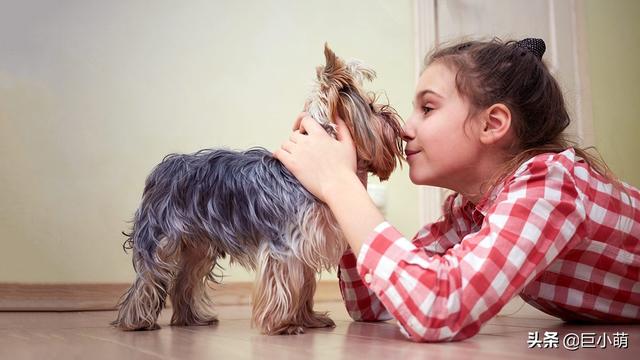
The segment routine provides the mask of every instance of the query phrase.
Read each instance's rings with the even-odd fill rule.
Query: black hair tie
[[[541,60],[544,53],[545,53],[546,47],[544,40],[537,38],[526,38],[515,43],[516,47],[524,49],[534,54],[537,58]]]
[[[470,42],[466,42],[468,43],[464,43],[458,46],[457,49],[459,51],[461,51],[470,47],[473,44]]]

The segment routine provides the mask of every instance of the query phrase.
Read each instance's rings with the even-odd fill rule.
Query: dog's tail
[[[189,167],[188,156],[177,154],[172,154],[165,157],[161,163],[155,167],[146,180],[141,203],[134,216],[131,232],[123,234],[127,237],[123,244],[124,251],[131,250],[139,253],[145,263],[158,263],[158,248],[162,247],[164,252],[174,250],[179,251],[179,241],[162,241],[168,239],[178,240],[187,229],[184,212],[185,207],[184,190],[181,185],[188,176]],[[177,249],[168,249],[167,246],[175,246]]]

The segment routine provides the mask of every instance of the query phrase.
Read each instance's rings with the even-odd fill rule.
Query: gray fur
[[[295,244],[287,243],[287,231],[296,226],[295,222],[301,210],[319,206],[314,196],[310,194],[288,170],[264,148],[253,148],[243,152],[220,149],[206,149],[190,155],[182,154],[169,154],[152,172],[146,180],[142,202],[135,216],[131,237],[125,243],[125,248],[138,248],[145,262],[154,263],[153,255],[161,240],[166,237],[173,242],[188,238],[214,242],[220,256],[229,255],[232,260],[255,269],[254,255],[262,241],[267,241],[273,253],[285,256]]]

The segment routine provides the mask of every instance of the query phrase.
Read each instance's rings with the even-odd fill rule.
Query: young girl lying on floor
[[[541,39],[527,39],[516,42],[464,42],[432,52],[417,85],[413,112],[404,127],[407,159],[414,184],[437,186],[456,191],[443,203],[444,218],[421,229],[410,242],[387,222],[370,199],[356,173],[355,155],[348,130],[338,118],[339,139],[335,140],[303,112],[291,137],[275,154],[309,191],[329,206],[343,230],[351,249],[341,258],[339,278],[347,310],[355,320],[370,321],[397,318],[403,332],[413,341],[436,341],[459,340],[473,336],[516,295],[542,311],[568,321],[609,322],[638,322],[640,315],[640,191],[617,180],[598,159],[564,139],[563,132],[570,122],[561,90],[541,58],[546,48]]]

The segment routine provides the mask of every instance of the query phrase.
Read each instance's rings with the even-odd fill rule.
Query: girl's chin
[[[409,177],[412,183],[416,185],[430,185],[431,182],[430,182],[428,177],[423,174],[417,174],[410,170],[409,175]]]
[[[435,177],[429,174],[424,172],[424,168],[422,169],[423,171],[419,172],[415,171],[415,168],[411,169],[410,167],[409,176],[412,183],[416,185],[431,186],[435,186],[442,187],[441,181]]]

